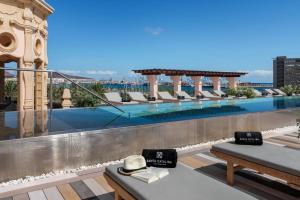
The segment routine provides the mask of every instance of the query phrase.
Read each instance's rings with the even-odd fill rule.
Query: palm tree
[[[17,97],[17,83],[15,81],[9,80],[5,82],[5,97],[9,98],[10,99],[16,99]]]

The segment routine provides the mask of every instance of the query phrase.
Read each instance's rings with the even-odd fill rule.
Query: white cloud
[[[164,30],[163,28],[159,27],[145,27],[145,29],[144,30],[148,33],[153,34],[151,35],[157,36],[161,34]]]
[[[117,73],[115,71],[107,70],[86,70],[85,72],[86,74],[95,75],[113,75]]]
[[[80,74],[81,72],[82,71],[74,70],[58,70],[59,72],[67,74]]]
[[[247,76],[250,77],[269,77],[273,75],[273,71],[271,70],[264,70],[256,69],[258,70],[246,71],[248,73]]]
[[[67,74],[78,75],[84,75],[82,74],[91,75],[113,75],[117,73],[117,72],[109,70],[86,70],[82,71],[78,70],[58,70],[59,72]]]
[[[247,72],[248,74],[244,76],[241,77],[241,80],[245,81],[254,82],[272,82],[273,78],[273,72],[272,70],[260,69],[256,69],[252,70],[244,71],[246,70],[239,70],[242,72]]]

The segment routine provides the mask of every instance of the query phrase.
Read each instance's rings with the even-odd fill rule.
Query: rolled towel
[[[263,143],[263,138],[261,132],[235,132],[234,138],[235,136],[235,142],[236,144],[247,145],[262,145]]]
[[[177,99],[180,100],[184,100],[186,98],[183,96],[179,96],[178,94]]]
[[[148,97],[148,101],[156,101],[156,98],[154,97]]]

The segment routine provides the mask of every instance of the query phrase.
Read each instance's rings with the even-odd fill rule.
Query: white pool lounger
[[[163,101],[162,100],[148,101],[141,92],[127,92],[127,93],[131,98],[132,100],[143,103],[163,103]]]
[[[201,91],[200,93],[206,98],[212,99],[215,100],[221,100],[222,98],[218,96],[213,95],[213,94],[208,91]]]
[[[286,96],[288,95],[279,89],[273,89],[273,91],[274,91],[280,95],[285,96]]]
[[[104,93],[105,96],[107,100],[115,104],[128,105],[134,104],[138,104],[138,102],[137,101],[123,102],[122,103],[122,99],[119,93],[117,92],[111,92],[109,93]]]
[[[158,94],[159,98],[163,100],[163,101],[176,102],[189,101],[191,100],[186,99],[182,100],[178,100],[178,99],[170,95],[170,93],[166,91],[162,91],[164,92],[158,92]]]
[[[216,90],[212,91],[215,92],[213,93],[220,97],[226,99],[233,99],[236,97],[233,96],[223,97],[227,95],[227,94],[220,90]]]
[[[190,100],[195,100],[204,101],[211,100],[209,98],[205,98],[199,99],[195,97],[193,97],[188,94],[184,91],[179,91],[181,92],[176,92],[176,95],[180,96],[184,96],[186,100],[187,99]]]

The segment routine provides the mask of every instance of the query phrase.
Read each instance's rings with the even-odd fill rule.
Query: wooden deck
[[[62,181],[50,183],[42,186],[38,186],[16,190],[5,194],[0,200],[82,200],[80,199],[88,200],[114,200],[114,190],[108,185],[101,172],[97,171],[80,175],[79,178],[67,179]],[[300,199],[300,191],[287,186],[285,182],[272,177],[260,174],[250,170],[245,169],[235,173],[235,183],[234,187],[242,191],[254,196],[259,199],[282,200],[293,200]],[[226,166],[224,162],[218,159],[211,154],[207,148],[199,151],[180,156],[179,161],[193,170],[197,171],[226,184]],[[300,141],[296,134],[288,134],[281,136],[270,138],[264,141],[282,146],[282,148],[290,148],[300,150]]]

